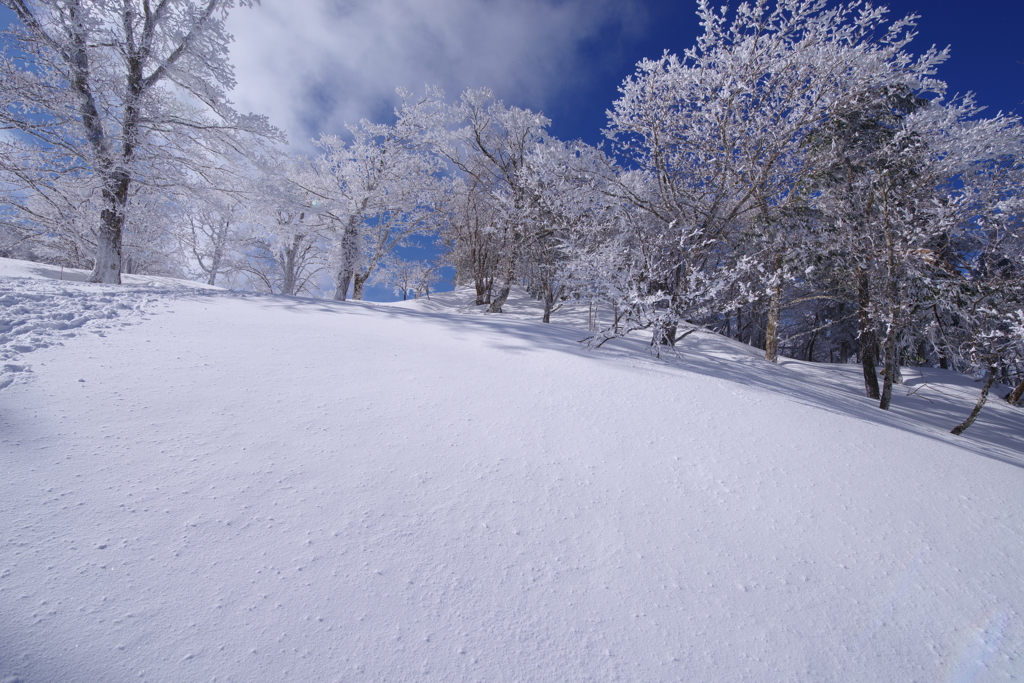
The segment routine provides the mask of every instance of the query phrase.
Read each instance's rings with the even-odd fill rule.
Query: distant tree
[[[245,209],[233,198],[212,194],[200,199],[196,198],[182,209],[179,215],[180,224],[176,232],[189,264],[193,269],[192,275],[210,285],[216,285],[220,277],[229,277],[239,269],[238,256],[244,249],[245,239],[242,224],[245,219]]]
[[[401,295],[403,301],[407,300],[409,294],[414,288],[418,263],[414,261],[405,260],[392,253],[386,256],[372,275],[371,283],[380,284],[391,287],[394,294]]]
[[[427,262],[419,261],[414,263],[412,274],[412,283],[415,293],[416,298],[423,296],[429,299],[430,292],[430,288],[437,284],[441,279],[438,264]]]
[[[492,203],[489,194],[481,188],[478,182],[470,178],[453,178],[448,186],[442,205],[443,221],[439,237],[446,250],[446,261],[456,269],[455,285],[473,285],[475,292],[475,305],[490,305],[501,256],[501,243],[496,226],[499,220],[498,210]]]
[[[489,219],[483,227],[489,232],[488,241],[498,255],[498,265],[494,273],[496,288],[490,298],[489,312],[499,313],[516,278],[523,252],[544,228],[537,196],[530,190],[528,166],[532,153],[552,140],[545,130],[551,122],[541,114],[524,109],[506,106],[488,89],[467,89],[456,104],[445,103],[443,92],[433,89],[408,122],[423,130],[433,149],[465,179],[466,187],[474,193],[473,203],[461,205],[471,212],[485,211]],[[462,229],[467,226],[465,219],[474,220],[471,213],[462,216]]]
[[[303,180],[309,172],[308,160],[278,154],[264,159],[251,180],[251,191],[244,221],[248,224],[247,235],[244,241],[244,257],[238,267],[258,289],[290,296],[320,291],[319,279],[329,260],[325,235],[330,218],[320,211],[318,199],[302,187]]]
[[[334,244],[335,299],[344,300],[351,285],[354,299],[362,299],[364,287],[383,258],[414,235],[428,235],[435,232],[435,204],[438,200],[441,183],[436,176],[443,170],[438,160],[429,153],[419,131],[409,124],[418,103],[406,102],[397,111],[398,119],[395,125],[374,124],[364,120],[350,128],[351,142],[334,135],[322,135],[314,142],[324,152],[306,165],[307,171],[293,178],[303,192],[317,202],[317,212],[323,217]]]

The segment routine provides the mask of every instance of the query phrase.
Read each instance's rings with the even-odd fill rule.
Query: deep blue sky
[[[918,35],[908,49],[917,55],[935,43],[940,48],[951,45],[951,57],[937,74],[950,85],[949,93],[974,91],[979,103],[990,107],[983,115],[993,115],[997,110],[1024,112],[1024,31],[1024,0],[895,0],[886,4],[890,9],[890,18],[895,19],[912,13],[922,15],[918,21]],[[600,130],[606,123],[605,112],[617,97],[617,89],[641,59],[658,57],[665,49],[677,54],[693,45],[701,30],[695,12],[696,3],[691,0],[647,0],[639,4],[647,14],[642,35],[608,29],[598,40],[589,41],[586,50],[594,71],[581,77],[586,79],[585,86],[555,106],[548,106],[545,113],[553,120],[552,133],[563,139],[581,138],[592,144],[601,140]]]

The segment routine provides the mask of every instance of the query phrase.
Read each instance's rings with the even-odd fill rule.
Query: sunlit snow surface
[[[587,307],[555,312],[552,325],[541,325],[536,307],[520,296],[503,316],[476,314],[461,292],[393,306],[245,295],[142,278],[119,288],[48,280],[40,265],[0,260],[0,329],[0,361],[10,385],[0,390],[0,680],[4,683],[162,681],[1000,681],[1024,678],[1024,412],[993,400],[963,438],[947,434],[970,410],[980,385],[952,372],[910,369],[888,415],[860,396],[858,367],[765,362],[749,347],[709,334],[687,336],[676,355],[651,358],[642,340],[611,342],[596,352],[583,347]]]

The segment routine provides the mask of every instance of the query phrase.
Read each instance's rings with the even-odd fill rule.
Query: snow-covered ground
[[[1024,412],[993,400],[964,437],[948,435],[975,401],[979,384],[951,372],[911,369],[888,414],[860,395],[857,367],[765,362],[749,347],[709,334],[687,336],[676,355],[653,359],[639,340],[614,341],[595,352],[580,345],[588,310],[562,310],[546,326],[522,296],[502,315],[473,315],[463,292],[392,305],[247,295],[153,279],[112,287],[50,280],[40,265],[0,260],[0,359],[9,385],[0,390],[0,682],[167,681],[997,681],[1024,678]]]

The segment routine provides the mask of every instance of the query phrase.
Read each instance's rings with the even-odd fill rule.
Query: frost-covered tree
[[[438,160],[429,154],[420,131],[408,121],[414,117],[417,104],[406,101],[398,111],[396,125],[374,124],[364,120],[348,129],[352,138],[349,142],[335,135],[322,135],[315,143],[324,152],[307,165],[306,172],[296,176],[294,182],[317,203],[317,211],[325,220],[334,242],[333,267],[335,274],[335,299],[344,300],[351,285],[354,299],[361,299],[364,287],[383,258],[414,235],[428,235],[434,232],[435,205],[441,188],[438,175],[442,169]]]
[[[250,240],[246,250],[246,259],[240,269],[248,275],[258,290],[292,296],[304,293],[312,293],[318,290],[317,276],[324,269],[324,252],[316,226],[308,223],[305,212],[290,209],[280,209],[262,223],[262,229]]]
[[[488,215],[489,240],[498,253],[498,264],[494,277],[497,284],[489,305],[489,312],[499,313],[514,282],[523,252],[544,228],[536,195],[530,190],[528,166],[531,155],[539,148],[551,142],[546,130],[551,121],[541,114],[515,107],[507,107],[487,89],[467,89],[456,104],[447,103],[442,92],[433,88],[408,122],[424,131],[435,151],[462,176],[475,195],[473,211],[481,207]]]
[[[794,277],[793,250],[800,244],[799,223],[791,221],[804,198],[803,188],[811,170],[806,153],[806,141],[837,109],[859,93],[889,84],[903,84],[915,91],[936,87],[929,75],[946,54],[932,50],[915,60],[903,50],[912,37],[912,18],[900,20],[883,30],[885,9],[854,5],[828,8],[825,3],[800,0],[758,1],[739,5],[732,20],[702,0],[697,5],[705,32],[682,58],[671,55],[639,63],[636,74],[625,83],[610,115],[609,135],[617,153],[639,169],[643,179],[628,175],[620,186],[623,198],[648,215],[645,238],[634,241],[636,281],[626,303],[635,319],[659,310],[654,335],[671,344],[678,322],[741,303],[757,292],[736,288],[740,282],[755,282],[772,302],[769,308],[769,336],[775,336],[785,284]],[[759,248],[737,250],[740,232],[759,233]],[[768,341],[768,358],[773,359],[774,341]],[[739,297],[732,302],[721,299],[729,294]]]
[[[0,125],[36,142],[35,155],[23,160],[44,181],[70,175],[90,184],[90,200],[97,213],[92,282],[119,283],[124,263],[124,242],[132,198],[138,196],[138,186],[165,187],[188,184],[208,168],[211,158],[243,148],[245,140],[280,137],[262,116],[241,116],[232,109],[226,94],[234,84],[224,23],[228,11],[237,4],[232,0],[3,0],[19,19],[3,35],[5,47],[0,59]]]
[[[181,208],[178,218],[180,222],[175,232],[188,262],[190,275],[212,286],[225,278],[230,279],[240,268],[239,258],[245,248],[247,212],[237,198],[216,193],[210,193],[205,196],[191,198],[191,202]]]
[[[542,322],[549,322],[558,302],[594,284],[578,281],[573,266],[573,254],[583,253],[587,238],[591,238],[606,225],[616,206],[616,198],[607,193],[605,175],[612,166],[611,161],[599,150],[580,142],[564,143],[550,138],[545,144],[537,146],[528,157],[523,177],[537,207],[538,227],[532,239],[525,247],[521,269],[528,291],[544,304]]]
[[[447,188],[441,207],[442,215],[442,228],[438,238],[446,250],[445,261],[455,269],[455,286],[472,284],[475,291],[475,305],[490,305],[501,254],[501,244],[497,232],[499,217],[497,208],[492,205],[490,195],[472,178],[453,178]]]
[[[256,175],[251,180],[254,191],[250,194],[244,221],[248,226],[243,259],[238,267],[257,289],[291,296],[320,291],[319,277],[328,263],[326,232],[330,218],[321,211],[318,199],[303,187],[303,180],[309,173],[308,160],[280,154],[263,160]]]
[[[371,277],[370,283],[384,285],[392,288],[394,294],[401,295],[403,301],[408,299],[409,293],[413,290],[418,262],[403,259],[392,253],[383,258]]]

